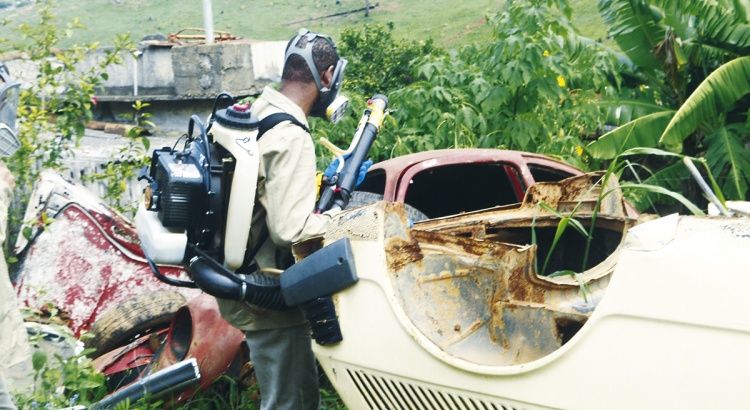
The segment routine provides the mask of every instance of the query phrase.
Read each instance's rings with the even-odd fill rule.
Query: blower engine
[[[260,121],[249,110],[249,105],[235,104],[212,114],[213,131],[210,135],[200,119],[195,115],[191,117],[183,150],[167,147],[153,151],[151,166],[143,170],[139,179],[146,179],[149,183],[144,192],[144,200],[136,216],[137,226],[152,229],[143,229],[145,249],[150,257],[157,263],[182,263],[185,256],[185,246],[189,243],[221,260],[226,258],[231,270],[241,266],[248,235],[259,161],[256,138]],[[221,244],[243,242],[242,249],[222,249]],[[248,230],[230,228],[225,233],[225,221],[232,216],[232,226],[240,226]],[[229,195],[232,185],[244,184],[244,189],[234,189],[234,195]],[[250,212],[239,212],[236,208],[241,207]]]
[[[289,308],[280,293],[278,279],[261,274],[239,275],[233,272],[243,264],[250,230],[259,162],[257,140],[262,123],[249,110],[249,104],[237,104],[227,93],[217,97],[208,130],[196,115],[191,117],[183,149],[164,147],[153,152],[150,166],[142,171],[140,178],[149,181],[136,216],[136,225],[143,249],[155,274],[164,281],[177,286],[198,287],[214,296],[237,300],[245,300],[263,307],[278,309]],[[182,264],[187,262],[191,283],[162,276],[156,264]],[[219,111],[215,108],[223,95],[231,98],[233,105]]]

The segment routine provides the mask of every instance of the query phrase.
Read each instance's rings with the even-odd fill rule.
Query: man
[[[7,388],[4,383],[2,372],[11,366],[27,359],[30,355],[30,349],[27,335],[17,301],[15,292],[11,284],[7,267],[4,257],[0,262],[0,410],[15,410],[16,408],[11,399]],[[8,216],[8,209],[12,200],[15,181],[13,176],[3,161],[0,161],[0,245],[5,241]],[[16,103],[6,105],[4,101],[0,101],[0,107],[7,107],[12,114],[0,116],[0,124],[6,125],[8,129],[15,132],[15,111],[17,107]],[[4,90],[10,85],[10,76],[4,64],[0,63],[0,98],[5,95]],[[10,155],[8,151],[3,155]]]
[[[332,215],[313,213],[316,199],[316,160],[313,140],[306,128],[308,116],[325,116],[327,106],[334,101],[340,88],[346,61],[339,58],[335,45],[329,37],[302,30],[287,46],[282,78],[278,91],[267,86],[257,101],[252,105],[251,110],[261,120],[271,114],[282,112],[291,114],[300,124],[285,121],[266,132],[258,142],[261,154],[254,212],[248,250],[260,246],[252,264],[254,268],[269,268],[284,269],[288,267],[293,243],[323,234]],[[245,332],[251,358],[260,387],[262,410],[279,409],[298,410],[320,408],[317,368],[311,348],[310,329],[301,310],[271,311],[243,302],[218,299],[223,318]]]

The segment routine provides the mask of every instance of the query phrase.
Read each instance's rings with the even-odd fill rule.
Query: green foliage
[[[137,204],[125,204],[121,202],[124,195],[128,190],[138,170],[149,164],[150,139],[145,135],[149,134],[149,129],[153,129],[154,125],[150,119],[154,116],[144,110],[151,104],[140,101],[136,101],[132,106],[134,113],[130,115],[121,115],[131,121],[134,125],[128,128],[124,136],[127,144],[119,149],[117,157],[108,163],[102,171],[83,177],[87,181],[104,181],[108,189],[103,198],[120,212],[134,214],[137,208]]]
[[[15,395],[14,400],[18,407],[22,409],[31,408],[65,408],[80,405],[87,406],[103,398],[106,394],[106,389],[104,385],[104,375],[95,370],[92,366],[92,360],[85,355],[91,352],[85,350],[66,358],[58,354],[50,355],[42,348],[34,350],[32,357],[33,375],[33,383],[27,391]],[[68,343],[75,343],[68,330],[58,325],[50,325],[58,329],[57,333],[68,339]],[[37,345],[44,342],[44,335],[41,331],[30,337],[31,345]]]
[[[571,213],[571,215],[564,215],[560,213],[555,209],[545,203],[538,203],[537,207],[545,210],[557,216],[560,220],[557,227],[555,235],[549,252],[545,259],[542,269],[539,271],[541,275],[545,275],[553,252],[568,226],[571,226],[585,237],[588,237],[588,233],[585,229],[581,222],[573,218],[577,210],[580,203],[576,205],[575,209]]]
[[[654,15],[654,11],[646,2],[640,1],[632,2],[617,0],[600,0],[599,8],[609,33],[615,40],[620,47],[639,68],[659,68],[659,63],[650,51],[664,36],[664,29],[654,21],[659,18]],[[638,27],[637,31],[634,27]]]
[[[748,183],[750,179],[750,151],[745,147],[744,142],[748,135],[748,131],[744,124],[733,124],[719,129],[705,137],[707,147],[705,158],[712,172],[718,176],[720,188],[728,198],[742,198],[748,190]]]
[[[569,275],[573,277],[578,282],[579,288],[584,299],[584,303],[588,303],[588,299],[587,295],[591,293],[589,288],[584,279],[582,274],[569,270],[564,270],[560,271],[557,271],[547,276],[550,278]]]
[[[127,36],[119,36],[115,41],[115,46],[105,51],[100,58],[91,58],[91,52],[98,49],[98,43],[77,45],[63,51],[55,47],[63,38],[71,36],[74,31],[85,28],[76,20],[68,24],[68,29],[60,33],[56,27],[56,16],[52,13],[53,1],[47,0],[37,3],[39,19],[36,25],[22,24],[17,28],[25,42],[8,44],[9,48],[22,51],[28,60],[37,70],[37,78],[21,91],[19,105],[20,149],[5,161],[16,178],[15,206],[11,211],[9,240],[13,241],[20,226],[20,217],[26,206],[28,194],[25,190],[32,186],[41,168],[62,168],[63,159],[72,155],[72,150],[84,133],[86,122],[92,119],[92,106],[96,88],[101,86],[103,80],[107,77],[106,70],[110,65],[122,63],[122,54],[133,47]],[[88,68],[81,68],[84,61],[89,62]]]
[[[680,143],[701,126],[710,125],[717,116],[732,110],[740,99],[750,93],[750,57],[740,57],[721,66],[706,77],[683,104],[667,126],[662,135],[661,142],[668,145]]]
[[[555,216],[559,219],[553,239],[541,269],[538,268],[538,257],[535,261],[535,270],[540,275],[551,277],[570,275],[576,279],[585,302],[589,302],[587,296],[590,292],[582,275],[589,267],[589,257],[593,241],[597,240],[594,235],[597,221],[601,208],[607,197],[618,191],[622,192],[623,196],[633,192],[647,192],[669,197],[681,203],[694,215],[705,215],[698,207],[682,195],[676,192],[658,186],[641,183],[622,183],[618,182],[624,171],[632,166],[627,157],[650,155],[682,158],[686,157],[666,151],[644,148],[632,148],[615,157],[601,176],[582,197],[586,198],[599,186],[597,199],[590,217],[588,231],[581,221],[583,217],[576,215],[584,201],[578,202],[570,212],[565,214],[545,203],[536,203],[536,211],[543,210]],[[580,271],[562,270],[547,274],[550,260],[565,231],[571,227],[586,239],[586,244],[583,255]],[[537,244],[536,225],[537,216],[535,213],[532,223],[532,243]],[[698,161],[705,165],[705,161]]]
[[[347,409],[341,400],[338,394],[333,390],[321,389],[321,410],[345,410]]]
[[[744,146],[750,137],[746,123],[750,100],[746,97],[750,90],[748,79],[750,60],[746,56],[750,50],[750,23],[746,9],[739,1],[698,1],[687,3],[674,0],[601,0],[599,6],[611,35],[637,67],[638,78],[646,82],[640,89],[653,90],[651,105],[642,93],[636,103],[628,96],[607,102],[627,114],[623,122],[630,122],[605,135],[586,148],[596,158],[610,159],[625,150],[637,147],[662,147],[688,156],[705,157],[720,186],[730,199],[746,199],[750,183],[750,156]],[[669,180],[680,179],[688,182],[692,180],[683,166],[673,167],[669,162],[651,164],[651,180],[663,186],[677,186]],[[682,187],[695,193],[699,195],[696,189]],[[648,107],[636,111],[631,107]]]
[[[674,111],[668,110],[663,111],[643,116],[635,119],[621,126],[606,134],[607,135],[590,144],[587,149],[590,154],[598,158],[614,158],[619,153],[623,152],[628,149],[640,147],[654,147],[658,145],[660,134],[656,134],[652,131],[656,126],[663,130],[674,115]]]
[[[647,170],[651,177],[642,182],[639,178],[638,183],[621,183],[620,188],[636,207],[641,210],[645,209],[644,203],[652,204],[658,199],[668,198],[677,202],[683,206],[691,213],[697,215],[703,215],[703,213],[692,201],[681,194],[665,187],[665,183],[676,178],[665,177],[665,174],[655,173],[648,169]],[[610,164],[609,172],[616,174],[621,181],[626,171],[634,171],[628,158],[641,158],[652,156],[670,159],[677,159],[681,161],[686,156],[668,151],[644,147],[634,147],[618,154]],[[674,166],[665,168],[675,173]],[[697,161],[706,164],[705,160],[692,158]],[[679,173],[684,170],[684,166],[679,166]],[[707,174],[713,179],[706,165]],[[718,186],[714,184],[714,190]],[[634,173],[637,180],[638,175]]]
[[[389,97],[396,90],[414,81],[413,61],[418,58],[427,54],[441,54],[442,51],[434,47],[431,41],[407,41],[394,38],[392,34],[394,28],[392,24],[386,25],[372,25],[366,24],[356,29],[352,28],[343,29],[341,40],[338,44],[340,55],[349,61],[346,70],[343,93],[349,97],[351,107],[347,116],[335,125],[311,118],[312,133],[316,138],[323,137],[340,147],[346,148],[351,141],[365,107],[367,99],[376,94],[383,94]],[[373,159],[384,159],[389,157],[382,149],[382,144],[376,142],[370,153]],[[321,163],[317,166],[323,170],[330,161],[331,156],[329,152],[318,147]],[[392,122],[382,127],[384,131],[395,126]]]
[[[487,18],[495,40],[487,45],[473,45],[447,55],[427,56],[418,64],[418,81],[393,94],[392,105],[398,109],[394,116],[398,123],[399,135],[392,135],[385,145],[390,156],[432,149],[468,147],[501,148],[546,153],[583,168],[591,167],[581,147],[584,139],[595,132],[603,124],[597,102],[601,95],[611,93],[613,86],[619,85],[619,63],[611,51],[577,35],[568,18],[570,11],[567,1],[522,0],[507,3],[502,11]]]
[[[289,40],[301,26],[314,31],[332,35],[338,42],[338,33],[347,28],[356,28],[366,24],[394,24],[394,34],[400,37],[421,40],[433,38],[438,45],[454,47],[488,38],[489,29],[482,22],[481,18],[486,12],[498,9],[498,0],[480,0],[461,2],[450,0],[413,0],[406,2],[369,2],[375,6],[366,17],[364,11],[352,12],[365,6],[363,0],[299,1],[278,1],[259,3],[250,3],[240,0],[213,1],[213,16],[216,29],[230,31],[232,35],[240,38],[261,40]],[[90,0],[83,2],[63,2],[55,12],[61,19],[70,20],[79,16],[82,23],[88,27],[94,38],[109,39],[120,33],[129,33],[134,40],[156,33],[167,35],[187,27],[200,27],[204,25],[202,2],[183,2],[176,13],[173,3],[161,1],[103,0]],[[31,21],[35,5],[0,13],[0,20],[6,17],[16,24]],[[65,40],[60,47],[88,41],[88,33],[74,33],[73,37]],[[16,38],[15,33],[0,27],[0,38]],[[595,25],[601,37],[605,33],[600,23]],[[583,0],[591,6],[597,0]],[[337,13],[342,13],[336,17],[322,18]]]
[[[356,28],[346,28],[341,32],[338,44],[340,54],[350,62],[347,68],[345,86],[347,90],[353,91],[360,95],[371,96],[377,93],[385,94],[410,84],[414,81],[414,74],[410,63],[419,57],[441,52],[433,46],[432,40],[422,41],[409,41],[401,39],[394,39],[392,33],[394,27],[392,23],[386,26],[382,24],[374,25],[367,24]]]

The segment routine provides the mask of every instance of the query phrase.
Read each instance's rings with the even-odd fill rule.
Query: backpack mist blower
[[[280,276],[257,273],[243,275],[234,272],[248,260],[252,260],[256,251],[247,249],[257,182],[260,153],[256,142],[264,132],[283,121],[290,121],[310,131],[290,115],[281,113],[260,120],[250,112],[250,106],[236,103],[231,95],[224,93],[217,95],[207,126],[195,115],[190,118],[188,131],[174,146],[154,150],[149,167],[144,168],[139,178],[149,182],[136,215],[136,227],[148,262],[157,277],[171,285],[198,288],[218,298],[244,301],[268,309],[281,310],[300,305],[310,305],[357,281],[348,240],[340,240],[314,253],[291,267]],[[388,104],[386,96],[376,94],[368,103],[349,149],[343,151],[324,141],[339,158],[339,168],[324,184],[314,212],[321,213],[331,209],[345,207],[356,184],[358,173],[382,125]],[[156,264],[180,264],[187,267],[189,281],[179,280],[162,275]],[[231,101],[226,109],[216,110],[223,98]],[[315,320],[312,312],[305,311],[312,324]],[[185,143],[181,149],[176,148],[182,139]],[[351,261],[342,266],[340,260]]]

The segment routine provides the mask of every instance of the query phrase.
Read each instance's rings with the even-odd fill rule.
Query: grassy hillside
[[[263,40],[287,40],[302,26],[336,36],[344,27],[361,25],[365,23],[393,23],[395,36],[417,40],[431,38],[440,46],[451,49],[473,41],[485,41],[491,36],[483,16],[499,10],[503,0],[391,0],[369,1],[374,7],[367,18],[363,11],[348,13],[341,16],[322,18],[326,16],[363,8],[366,2],[362,0],[266,0],[262,3],[236,0],[212,0],[215,30],[229,31],[233,36]],[[129,33],[136,42],[146,35],[159,32],[166,35],[184,28],[204,27],[202,1],[176,2],[168,0],[108,0],[58,1],[53,11],[62,27],[76,17],[88,30],[75,31],[73,37],[64,41],[62,47],[77,43],[97,41],[107,45],[117,33]],[[595,38],[605,36],[604,28],[596,9],[596,0],[571,0],[576,12],[574,20],[584,35]],[[10,22],[5,27],[0,26],[0,38],[18,39],[18,33],[13,28],[24,22],[38,21],[34,5],[0,10],[0,16]]]

